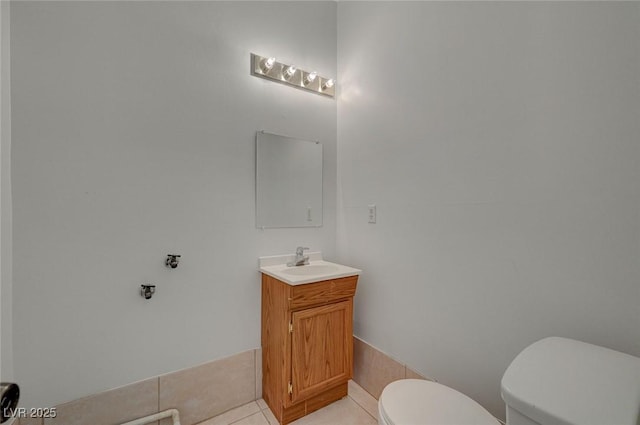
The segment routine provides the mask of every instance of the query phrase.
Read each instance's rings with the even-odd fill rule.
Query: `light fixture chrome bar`
[[[298,69],[291,64],[285,64],[277,61],[272,57],[265,57],[251,53],[251,75],[280,83],[321,95],[333,98],[335,95],[335,80],[331,78],[320,77],[316,72],[310,72]]]

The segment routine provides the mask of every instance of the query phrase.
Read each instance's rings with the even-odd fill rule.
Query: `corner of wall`
[[[1,43],[0,88],[1,98],[0,113],[1,117],[0,132],[0,184],[1,188],[0,209],[0,315],[0,374],[3,380],[13,379],[12,326],[12,206],[11,183],[11,102],[10,79],[10,2],[6,2],[0,2],[0,19]]]

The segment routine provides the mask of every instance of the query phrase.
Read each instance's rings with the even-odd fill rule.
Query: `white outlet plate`
[[[377,215],[376,209],[376,205],[374,204],[370,204],[372,205],[368,205],[368,223],[376,223]]]

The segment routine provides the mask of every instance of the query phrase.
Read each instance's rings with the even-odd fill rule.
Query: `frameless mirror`
[[[256,138],[256,222],[257,228],[312,227],[322,226],[322,145],[317,141],[310,141],[258,131]]]

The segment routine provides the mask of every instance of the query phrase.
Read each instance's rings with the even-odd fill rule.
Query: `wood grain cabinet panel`
[[[317,305],[335,302],[339,300],[353,297],[355,293],[358,276],[349,277],[324,281],[302,285],[292,286],[291,297],[289,301],[289,308],[292,310]]]
[[[349,327],[352,310],[350,300],[299,311],[293,313],[292,354],[292,403],[305,399],[350,379],[350,360],[352,356],[349,341],[352,337],[352,333]]]
[[[286,424],[333,402],[347,395],[347,383],[353,374],[353,340],[352,336],[353,300],[357,283],[357,276],[293,286],[263,274],[262,279],[262,331],[263,373],[263,398],[282,425]]]

